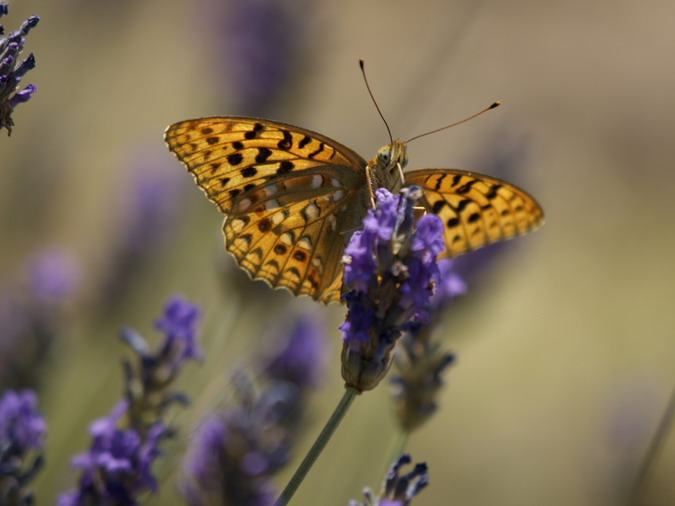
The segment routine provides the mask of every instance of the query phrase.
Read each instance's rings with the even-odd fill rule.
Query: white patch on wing
[[[309,203],[303,210],[303,212],[308,219],[313,219],[317,218],[320,214],[320,210],[318,206],[314,203]]]

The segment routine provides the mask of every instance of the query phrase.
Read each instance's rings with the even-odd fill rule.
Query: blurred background
[[[87,449],[89,422],[108,413],[124,389],[121,360],[128,353],[117,336],[120,327],[130,325],[155,342],[153,324],[169,295],[180,292],[203,308],[202,343],[206,357],[201,365],[189,364],[176,385],[193,399],[192,407],[174,412],[182,434],[159,467],[160,494],[144,498],[146,504],[182,504],[175,487],[187,433],[210,409],[227,402],[231,373],[247,364],[296,313],[315,312],[324,320],[328,361],[295,452],[296,461],[303,455],[343,391],[339,368],[341,305],[325,307],[249,281],[222,248],[221,217],[162,143],[165,126],[184,119],[229,113],[267,117],[318,131],[349,146],[369,160],[389,138],[368,96],[356,62],[364,57],[370,84],[395,136],[405,139],[465,117],[499,99],[503,106],[465,125],[415,141],[409,147],[410,167],[459,167],[504,177],[531,192],[544,208],[548,223],[534,234],[464,257],[457,265],[468,286],[467,295],[455,301],[436,332],[459,359],[448,373],[437,415],[411,437],[407,450],[430,467],[430,485],[413,503],[417,505],[622,505],[675,383],[675,247],[674,98],[675,3],[666,1],[415,1],[212,0],[10,1],[10,14],[2,19],[6,31],[15,30],[31,14],[43,18],[27,39],[25,55],[34,51],[38,65],[24,79],[39,88],[30,101],[15,108],[13,136],[0,132],[0,316],[3,386],[36,388],[49,427],[46,468],[34,484],[40,504],[74,485],[77,474],[67,466],[72,455]],[[366,486],[376,487],[396,433],[389,385],[361,396],[292,504],[345,504]],[[675,441],[666,441],[649,481],[644,504],[675,504]],[[290,477],[295,461],[276,476],[279,487]]]

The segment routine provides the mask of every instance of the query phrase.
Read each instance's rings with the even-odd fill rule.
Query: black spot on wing
[[[277,145],[279,149],[285,150],[289,150],[292,146],[292,136],[290,132],[286,130],[282,130],[282,133],[284,137],[283,139],[279,141]]]
[[[258,149],[258,153],[256,156],[255,161],[258,163],[263,163],[272,155],[272,151],[269,149],[264,147]]]

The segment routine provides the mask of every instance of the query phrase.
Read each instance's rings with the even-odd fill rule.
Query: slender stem
[[[403,452],[407,444],[410,435],[409,431],[404,429],[400,431],[398,436],[393,446],[388,459],[386,463],[385,462],[384,472],[378,484],[384,483],[390,469],[394,462],[396,462],[399,457]]]
[[[407,444],[410,434],[409,430],[402,430],[399,435],[394,447],[388,463],[387,464],[387,471],[391,466],[399,457],[403,452]]]
[[[635,506],[641,503],[647,478],[662,447],[665,439],[675,416],[675,388],[671,393],[671,397],[658,425],[656,431],[653,435],[646,453],[642,461],[628,499],[628,506]]]
[[[351,387],[346,387],[344,394],[323,429],[281,494],[275,503],[275,506],[284,506],[288,503],[323,450],[359,392],[355,389]]]

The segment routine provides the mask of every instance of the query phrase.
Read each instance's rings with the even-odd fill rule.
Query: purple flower
[[[236,392],[236,401],[222,411],[209,416],[197,429],[184,464],[185,477],[181,488],[190,505],[218,504],[237,506],[241,505],[264,506],[274,504],[275,491],[271,481],[274,474],[288,462],[293,443],[301,423],[305,401],[309,388],[315,384],[323,362],[320,327],[316,319],[308,315],[299,318],[275,354],[265,356],[259,361],[261,365],[258,373],[249,374],[241,371],[232,377]],[[255,375],[256,384],[251,378]]]
[[[157,353],[151,353],[147,344],[140,335],[129,329],[122,331],[122,337],[135,353],[135,357],[124,362],[126,385],[125,399],[118,403],[109,415],[94,422],[89,429],[92,439],[89,451],[76,456],[72,462],[72,466],[81,470],[81,475],[76,489],[61,495],[58,500],[59,506],[137,504],[138,494],[157,490],[157,481],[152,472],[152,464],[162,454],[159,447],[162,440],[174,435],[174,430],[163,421],[170,406],[178,402],[186,405],[188,399],[182,394],[169,389],[186,359],[193,359],[201,354],[196,342],[197,328],[200,317],[199,308],[180,297],[174,297],[167,303],[163,317],[158,320],[157,327],[166,334]]]
[[[79,282],[79,268],[68,251],[51,246],[30,256],[27,267],[18,271],[22,275],[20,281],[0,293],[0,385],[13,387],[20,386],[36,386],[39,376],[39,365],[49,354],[52,344],[59,333],[64,323],[65,310]]]
[[[82,473],[77,489],[61,495],[58,499],[59,506],[95,504],[137,504],[136,497],[144,492],[157,490],[157,481],[151,471],[151,467],[156,458],[161,455],[158,444],[166,432],[166,428],[160,421],[153,425],[144,437],[134,428],[120,429],[122,417],[127,414],[128,405],[127,401],[121,401],[113,410],[110,415],[93,422],[90,427],[92,441],[89,451],[75,456],[72,462],[73,467],[81,469]]]
[[[251,115],[259,114],[282,93],[294,75],[293,71],[297,63],[299,50],[303,48],[304,28],[311,6],[309,2],[277,2],[273,0],[247,0],[224,3],[223,22],[218,18],[217,32],[221,39],[220,45],[216,44],[218,58],[224,59],[223,75],[228,85],[233,88],[235,101],[244,113]]]
[[[8,389],[0,399],[0,504],[6,504],[27,505],[32,503],[33,494],[28,487],[29,483],[42,466],[43,462],[42,452],[46,430],[46,425],[42,416],[37,409],[37,396],[33,391],[27,390],[17,393]]]
[[[185,462],[185,474],[189,477],[182,489],[190,505],[198,505],[216,503],[228,506],[244,505],[259,506],[273,505],[275,490],[266,471],[267,464],[264,454],[260,450],[262,434],[258,430],[257,420],[250,420],[243,411],[225,414],[214,415],[202,423],[192,442],[190,451]]]
[[[0,452],[8,452],[18,455],[24,455],[31,450],[42,450],[43,440],[46,433],[46,425],[42,416],[37,409],[37,396],[33,391],[27,390],[18,393],[8,389],[0,400]]]
[[[281,348],[265,359],[262,367],[268,378],[279,381],[288,381],[300,388],[316,385],[325,360],[325,347],[322,339],[324,332],[317,318],[311,315],[307,314],[297,318],[283,343]]]
[[[395,464],[394,464],[388,473],[384,484],[380,493],[380,497],[376,499],[371,490],[367,489],[363,492],[366,499],[366,503],[359,503],[356,501],[351,501],[349,506],[409,506],[413,498],[424,488],[428,485],[428,473],[426,463],[417,463],[412,471],[404,475],[400,475],[400,468],[412,462],[409,455],[402,455]]]
[[[25,38],[31,29],[37,25],[40,18],[36,16],[31,16],[22,25],[20,29],[9,34],[7,38],[0,39],[0,129],[4,127],[11,134],[14,122],[11,116],[16,105],[28,101],[32,94],[37,90],[35,86],[30,84],[22,90],[18,91],[19,84],[25,74],[35,66],[35,59],[32,53],[24,60],[19,59],[25,43]],[[8,14],[8,5],[0,2],[0,16]],[[0,25],[0,35],[4,34],[4,29]]]
[[[464,282],[452,270],[453,260],[444,259],[437,262],[440,278],[436,284],[436,292],[431,299],[429,314],[430,325],[411,326],[408,331],[399,341],[394,358],[395,367],[390,380],[394,387],[395,408],[398,422],[404,431],[409,432],[417,428],[428,420],[436,411],[438,407],[437,399],[439,391],[445,385],[443,375],[450,365],[455,362],[455,355],[447,351],[434,337],[434,327],[441,319],[441,314],[455,296],[462,294],[467,290]]]
[[[340,328],[343,334],[342,373],[347,385],[361,391],[373,389],[386,373],[391,363],[391,352],[396,341],[404,330],[429,321],[429,299],[439,275],[436,258],[445,248],[443,237],[444,225],[436,215],[423,216],[416,225],[413,209],[422,192],[418,187],[403,189],[401,195],[394,195],[382,188],[376,190],[377,206],[369,211],[364,221],[364,229],[353,235],[345,251],[345,266],[343,284],[348,290],[344,297],[348,308],[347,320]]]
[[[51,248],[35,255],[30,261],[30,279],[31,291],[37,299],[51,303],[61,302],[69,298],[73,293],[78,283],[80,275],[79,269],[72,256],[66,251],[62,249]]]
[[[156,328],[164,333],[164,338],[155,352],[151,352],[149,346],[141,335],[128,328],[122,330],[121,337],[132,349],[136,355],[133,360],[127,359],[124,363],[126,375],[126,397],[129,403],[129,409],[133,427],[147,427],[146,420],[158,420],[169,405],[176,402],[187,404],[187,399],[181,394],[170,390],[171,385],[187,360],[196,360],[202,358],[202,352],[197,343],[197,328],[201,318],[201,312],[198,307],[180,296],[174,296],[166,304],[163,316],[155,323]]]
[[[191,359],[202,359],[202,352],[197,343],[197,328],[201,318],[201,312],[197,306],[192,304],[180,296],[173,296],[166,305],[163,317],[156,321],[155,327],[165,333],[165,343],[164,347],[173,347],[180,350],[174,353],[177,368],[186,360]]]
[[[457,296],[466,294],[467,286],[464,280],[455,272],[454,267],[455,259],[442,259],[437,264],[439,269],[440,279],[436,286],[436,290],[431,299],[432,309],[435,312],[441,311],[453,299]]]
[[[109,263],[104,273],[103,286],[97,306],[109,314],[113,310],[126,303],[133,303],[133,297],[129,297],[138,281],[147,271],[147,267],[166,251],[166,244],[176,230],[182,198],[179,174],[166,171],[161,157],[145,150],[135,155],[129,169],[133,177],[127,184],[123,192],[125,199],[121,207],[123,214],[119,220],[120,227],[115,234],[114,244],[109,257]]]

